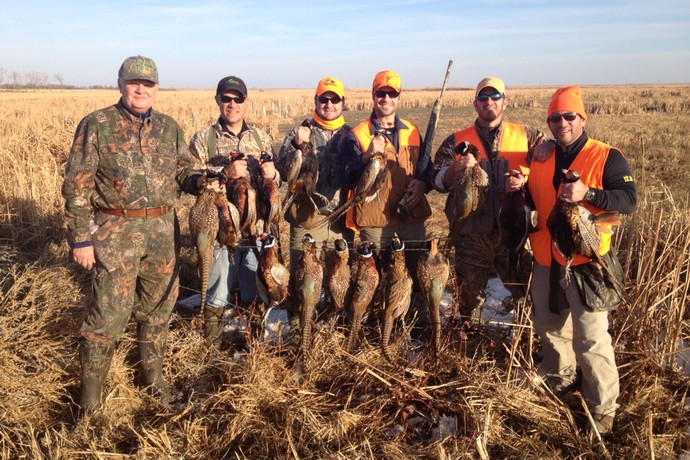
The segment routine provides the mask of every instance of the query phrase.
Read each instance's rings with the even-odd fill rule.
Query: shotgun
[[[450,59],[448,65],[445,75],[440,95],[435,101],[433,105],[423,142],[423,150],[419,153],[424,162],[418,165],[416,176],[420,174],[426,170],[431,159],[433,137],[435,133],[442,104],[442,99],[447,85],[453,62]],[[411,211],[406,201],[406,196],[405,195],[396,206],[396,212],[401,219],[405,221],[409,218]]]

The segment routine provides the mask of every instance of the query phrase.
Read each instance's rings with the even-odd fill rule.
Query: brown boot
[[[99,343],[82,339],[80,346],[80,359],[82,368],[81,377],[80,410],[82,416],[86,416],[91,414],[101,405],[101,393],[103,384],[107,376],[115,349],[115,341]]]
[[[609,434],[612,430],[615,417],[615,413],[612,413],[605,415],[594,413],[592,413],[592,417],[594,421],[594,424],[600,435],[604,435]]]
[[[151,394],[166,402],[171,402],[171,392],[168,384],[163,377],[163,364],[167,334],[167,325],[155,325],[141,321],[138,324],[137,336],[138,334],[138,345],[142,371],[141,376],[143,385],[148,388]]]
[[[222,307],[215,307],[207,304],[204,308],[204,321],[205,319],[203,335],[207,343],[219,347],[222,341],[222,337],[224,329],[223,315],[225,309]]]

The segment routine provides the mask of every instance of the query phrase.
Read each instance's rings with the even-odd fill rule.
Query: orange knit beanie
[[[582,119],[587,120],[587,116],[584,109],[584,105],[581,96],[581,89],[579,85],[575,85],[557,89],[552,98],[548,107],[547,117],[556,112],[576,112]]]

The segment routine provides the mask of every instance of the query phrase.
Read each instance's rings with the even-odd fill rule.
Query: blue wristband
[[[72,249],[76,249],[88,247],[93,246],[93,245],[92,241],[86,240],[87,241],[77,242],[71,242],[70,244]]]

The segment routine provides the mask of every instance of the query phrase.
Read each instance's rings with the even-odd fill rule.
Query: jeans
[[[206,296],[206,304],[220,309],[228,304],[230,292],[234,282],[239,276],[240,300],[244,303],[250,303],[256,301],[258,296],[256,273],[258,266],[258,261],[252,249],[244,247],[234,249],[233,264],[228,259],[228,247],[215,247],[214,252],[214,259],[209,276],[209,284]]]

